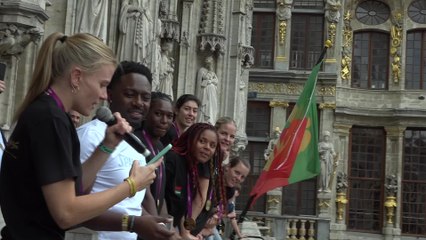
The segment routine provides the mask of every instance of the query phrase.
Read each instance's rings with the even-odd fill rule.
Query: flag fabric
[[[295,106],[289,117],[281,134],[275,145],[263,170],[250,194],[253,198],[252,205],[258,197],[275,188],[284,186],[314,177],[320,173],[320,165],[318,149],[318,119],[315,92],[315,88],[318,74],[322,61],[320,61],[313,69]]]

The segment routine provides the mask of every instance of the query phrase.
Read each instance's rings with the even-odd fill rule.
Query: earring
[[[79,86],[75,86],[72,84],[71,83],[72,90],[70,91],[74,94],[78,92],[79,90]]]

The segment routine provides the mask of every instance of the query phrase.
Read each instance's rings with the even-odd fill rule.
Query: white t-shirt
[[[110,156],[98,173],[93,187],[91,192],[99,192],[116,186],[122,183],[124,179],[128,177],[134,160],[139,160],[141,166],[146,165],[145,157],[132,148],[127,142],[122,141]],[[104,138],[107,125],[99,120],[93,120],[83,125],[77,129],[78,136],[80,140],[80,159],[83,164],[88,159]],[[141,204],[145,195],[145,190],[138,192],[133,198],[127,198],[110,208],[110,211],[118,212],[124,214],[140,216],[142,212]],[[128,239],[134,240],[137,238],[137,234],[128,232],[99,231],[99,240]]]

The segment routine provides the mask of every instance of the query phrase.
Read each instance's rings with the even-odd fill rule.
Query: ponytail
[[[14,117],[14,121],[17,121],[24,110],[42,93],[55,81],[61,77],[65,77],[69,74],[71,65],[76,65],[86,72],[94,72],[104,65],[107,64],[117,65],[117,61],[111,48],[110,48],[98,38],[88,33],[79,33],[68,37],[62,33],[56,32],[47,37],[39,50],[29,89],[21,105],[18,109]]]

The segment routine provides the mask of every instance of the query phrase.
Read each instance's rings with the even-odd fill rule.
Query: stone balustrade
[[[301,240],[322,240],[329,239],[330,219],[319,218],[315,216],[300,216],[280,215],[266,214],[258,212],[247,212],[246,218],[253,222],[257,222],[261,231],[263,236],[272,238],[278,240],[290,240],[294,239]]]

